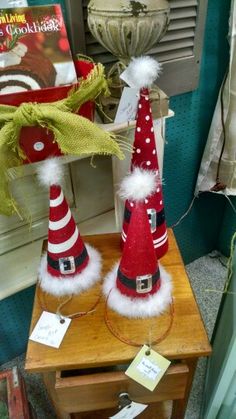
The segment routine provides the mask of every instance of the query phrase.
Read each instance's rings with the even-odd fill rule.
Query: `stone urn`
[[[88,24],[91,32],[96,39],[101,44],[115,56],[125,63],[129,62],[131,57],[135,56],[139,56],[145,53],[153,47],[164,35],[168,26],[169,20],[169,2],[166,0],[144,0],[140,1],[120,0],[90,0],[88,7]]]

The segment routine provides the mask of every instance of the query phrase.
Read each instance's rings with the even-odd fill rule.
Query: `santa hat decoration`
[[[161,68],[159,63],[154,58],[146,57],[134,58],[126,70],[128,78],[132,79],[133,84],[140,88],[140,96],[138,105],[137,116],[134,144],[134,151],[131,163],[131,171],[136,167],[140,167],[149,170],[154,171],[158,180],[156,189],[152,196],[146,199],[145,202],[151,228],[154,246],[158,260],[168,251],[168,241],[163,201],[162,189],[160,177],[158,161],[153,123],[149,97],[149,88],[158,76]],[[131,200],[126,200],[125,207],[122,236],[122,242],[125,243],[129,226],[130,219],[134,204]]]
[[[50,187],[50,200],[49,219],[48,242],[48,251],[42,257],[39,269],[39,275],[40,285],[44,291],[56,296],[60,296],[70,294],[78,294],[93,285],[100,278],[101,264],[101,258],[97,250],[87,244],[85,245],[81,237],[61,188],[61,184],[63,176],[63,168],[57,158],[51,158],[43,162],[39,168],[38,173],[38,177],[41,184]]]
[[[145,199],[149,198],[155,193],[157,186],[157,178],[154,172],[144,170],[139,168],[135,168],[132,173],[123,180],[120,193],[123,198],[132,200],[133,204],[133,209],[127,236],[121,259],[107,276],[104,281],[103,290],[106,295],[110,294],[108,300],[108,305],[113,309],[122,315],[129,317],[148,317],[157,315],[163,312],[171,302],[171,283],[170,276],[158,262],[156,256],[146,209]]]

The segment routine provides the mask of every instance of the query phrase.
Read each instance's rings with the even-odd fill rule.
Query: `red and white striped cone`
[[[40,263],[39,274],[40,284],[43,290],[49,293],[57,296],[69,294],[77,294],[85,290],[94,284],[100,278],[101,262],[101,258],[97,250],[87,244],[85,245],[81,237],[61,188],[60,184],[63,173],[57,159],[49,159],[43,162],[39,170],[39,178],[42,184],[46,185],[50,185],[50,203],[49,216],[48,247],[47,254],[43,255]]]
[[[125,316],[138,318],[154,316],[162,313],[171,302],[171,281],[170,276],[158,262],[156,256],[146,208],[145,199],[150,199],[155,193],[157,186],[157,180],[154,172],[135,168],[133,172],[123,180],[121,187],[122,195],[126,198],[131,199],[134,204],[126,241],[123,250],[120,262],[115,265],[115,266],[105,279],[103,288],[105,295],[109,295],[108,304],[112,309]]]
[[[163,200],[162,186],[160,177],[158,160],[153,123],[152,113],[150,104],[148,87],[143,86],[152,84],[158,75],[159,67],[156,61],[149,57],[141,57],[133,60],[128,68],[133,81],[134,72],[139,78],[137,84],[141,86],[137,114],[137,120],[135,132],[134,147],[134,151],[131,162],[131,171],[136,167],[154,171],[158,180],[158,184],[155,192],[151,197],[146,199],[145,202],[152,234],[154,246],[157,258],[160,259],[168,251],[168,241]],[[122,233],[122,243],[125,243],[134,204],[132,201],[126,200],[125,205],[124,217]],[[137,70],[140,66],[140,60],[145,69],[144,75],[142,78],[142,71]],[[153,73],[150,77],[148,70],[152,69],[151,65],[154,65]]]

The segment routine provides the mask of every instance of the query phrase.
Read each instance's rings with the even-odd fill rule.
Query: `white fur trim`
[[[119,194],[122,199],[127,199],[131,201],[144,201],[147,197],[152,195],[156,191],[158,184],[158,179],[154,171],[147,170],[137,167],[135,167],[132,173],[126,176],[121,183]]]
[[[41,185],[45,186],[56,185],[61,185],[63,179],[64,173],[64,169],[62,164],[60,163],[58,158],[51,158],[44,160],[37,169],[38,178]]]
[[[162,68],[161,64],[153,58],[149,56],[142,56],[137,58],[132,58],[132,59],[126,70],[127,75],[128,79],[132,79],[132,83],[138,88],[146,87],[150,87],[159,75],[160,75]]]
[[[78,294],[88,289],[100,279],[101,269],[102,262],[100,253],[94,248],[88,244],[86,244],[86,248],[90,259],[85,269],[80,273],[69,278],[61,277],[55,277],[50,274],[47,270],[47,254],[45,253],[42,257],[38,272],[40,284],[41,288],[46,292],[55,296],[60,296],[74,294]]]
[[[111,289],[112,289],[108,300],[108,304],[110,308],[122,315],[126,317],[133,318],[142,318],[156,316],[162,314],[171,303],[172,299],[172,287],[171,276],[159,263],[161,281],[161,285],[159,289],[156,293],[145,298],[132,298],[124,295],[120,292],[116,286],[117,268],[118,270],[119,263],[116,263],[112,270],[108,274],[105,278],[103,286],[103,291],[106,296],[108,295]]]

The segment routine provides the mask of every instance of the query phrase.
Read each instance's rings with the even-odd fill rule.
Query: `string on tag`
[[[113,335],[114,336],[122,342],[128,345],[138,347],[143,346],[144,342],[137,342],[133,341],[126,337],[121,335],[112,323],[108,315],[108,303],[110,295],[114,288],[112,288],[107,296],[105,303],[105,307],[104,318],[106,324],[108,328]],[[166,330],[165,331],[162,335],[152,341],[151,342],[150,340],[148,345],[150,349],[150,354],[151,352],[151,347],[163,341],[168,335],[169,334],[173,324],[174,316],[174,302],[172,297],[172,301],[170,305],[169,312],[169,323]],[[151,339],[150,330],[149,332],[149,340]]]
[[[101,294],[99,294],[99,295],[90,309],[86,311],[80,311],[69,314],[64,314],[60,311],[64,306],[72,300],[73,296],[72,293],[68,298],[60,303],[56,310],[56,314],[58,317],[61,323],[64,323],[64,318],[67,317],[65,318],[75,319],[92,313],[96,311],[96,308],[101,298]],[[44,293],[41,291],[39,286],[37,286],[37,296],[40,308],[45,311],[53,313],[52,312],[52,311],[48,309],[45,303],[42,299],[42,294],[44,297]],[[40,286],[40,282],[39,280],[39,284]]]

